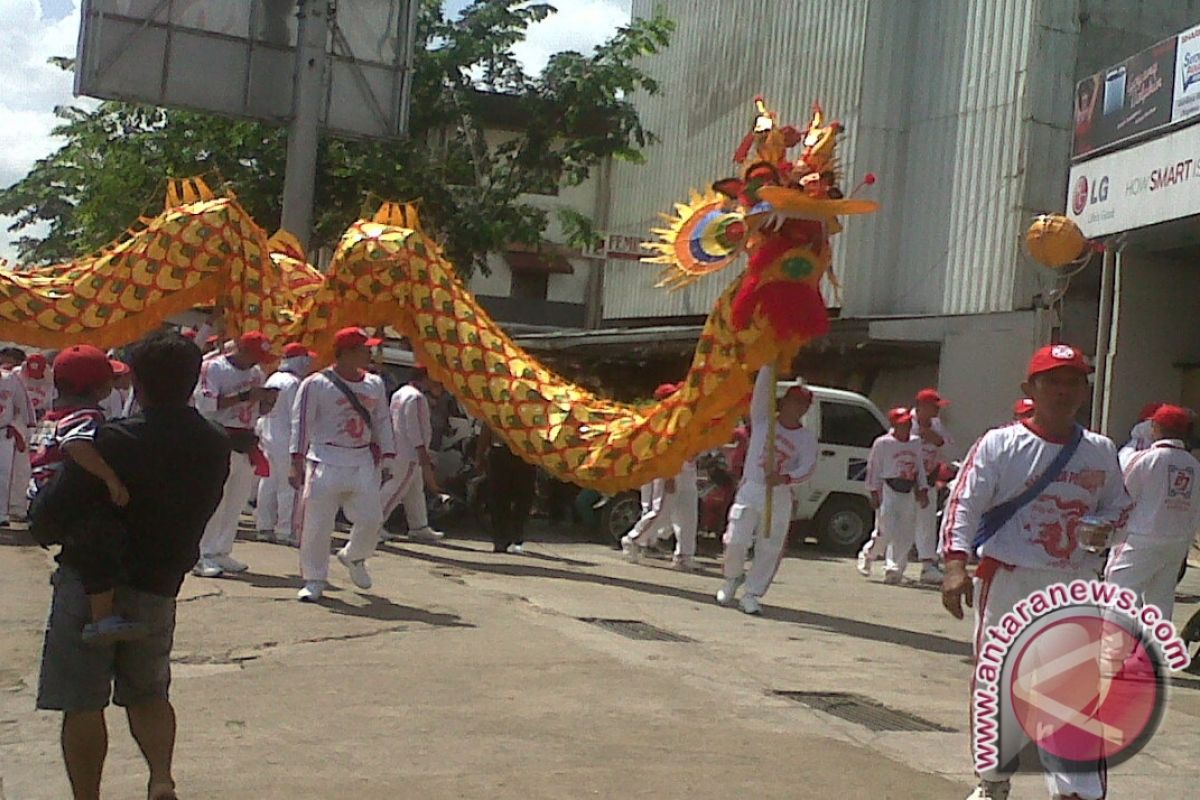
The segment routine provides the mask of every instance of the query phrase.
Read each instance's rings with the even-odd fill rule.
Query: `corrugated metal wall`
[[[664,5],[680,26],[669,52],[648,62],[665,93],[642,104],[648,125],[664,142],[647,153],[649,164],[616,171],[612,225],[631,234],[643,229],[689,187],[700,186],[731,171],[729,156],[750,119],[749,99],[761,90],[789,122],[803,122],[810,101],[817,99],[848,127],[841,152],[850,186],[868,170],[881,179],[873,190],[885,209],[873,218],[852,219],[837,243],[837,268],[845,283],[843,314],[850,316],[1011,310],[1023,217],[1026,65],[1037,0],[848,0],[837,2],[776,2],[721,0],[682,3],[677,0]],[[605,317],[612,318],[705,313],[727,281],[718,278],[672,296],[652,290],[652,275],[636,265],[610,265],[606,274]],[[635,0],[634,14],[650,13],[652,0]]]
[[[634,0],[634,16],[647,16],[658,6],[679,24],[670,49],[645,64],[662,86],[662,95],[639,102],[647,126],[661,137],[661,143],[645,152],[648,164],[616,166],[609,228],[637,236],[658,223],[658,213],[668,211],[693,188],[701,189],[716,179],[736,173],[731,157],[753,118],[753,97],[762,92],[784,123],[804,124],[816,99],[853,131],[857,123],[863,44],[869,0],[790,0],[784,3],[773,0]],[[650,265],[612,261],[606,268],[604,317],[612,318],[706,314],[733,275],[720,275],[682,291],[669,293],[653,288],[657,271]],[[847,173],[858,175],[853,137],[847,136],[841,155]]]

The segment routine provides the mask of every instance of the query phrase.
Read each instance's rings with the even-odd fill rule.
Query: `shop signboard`
[[[1179,37],[1173,36],[1129,58],[1117,65],[1088,77],[1077,84],[1074,99],[1074,135],[1072,158],[1080,158],[1097,151],[1107,150],[1120,143],[1172,124],[1173,120],[1177,46]]]

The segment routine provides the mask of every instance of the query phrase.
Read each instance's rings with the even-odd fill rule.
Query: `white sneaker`
[[[636,542],[627,534],[621,538],[621,544],[622,554],[625,559],[632,563],[639,563],[641,558],[642,550],[641,546]]]
[[[931,584],[940,584],[944,578],[944,572],[934,563],[926,563],[922,569],[920,579],[922,583]]]
[[[417,540],[428,541],[438,541],[444,538],[444,533],[433,529],[428,526],[408,531],[408,538]]]
[[[717,603],[722,606],[730,606],[734,601],[738,590],[744,581],[744,576],[731,579],[727,579],[723,585],[716,594],[715,598]]]
[[[751,615],[761,615],[762,611],[761,605],[757,597],[750,594],[745,594],[740,603],[740,608],[742,612]]]
[[[235,559],[227,555],[218,555],[209,557],[210,561],[221,569],[226,573],[234,574],[247,571],[248,565]]]
[[[365,566],[365,559],[352,561],[347,557],[345,549],[338,551],[337,556],[338,560],[345,566],[349,573],[351,579],[355,586],[364,590],[370,589],[372,585],[372,580]]]
[[[308,581],[299,591],[297,597],[302,602],[317,602],[322,598],[325,584],[321,581]]]
[[[979,784],[965,800],[1007,800],[1010,793],[1010,783],[1007,781],[993,781],[981,780]]]
[[[872,572],[872,562],[867,560],[865,554],[860,552],[857,558],[856,567],[859,574],[865,577],[870,577]]]
[[[693,571],[697,568],[691,556],[675,556],[672,561],[671,567],[678,571],[689,572]]]
[[[890,571],[885,573],[883,583],[886,585],[900,585],[903,581],[903,573],[898,571]]]
[[[211,558],[201,557],[192,570],[192,574],[199,577],[208,578],[217,578],[223,576],[224,570],[218,565]]]
[[[276,541],[276,540],[273,530],[265,530],[261,529],[256,532],[255,538],[257,542],[272,543]]]
[[[506,552],[510,554],[523,554],[524,552],[523,545],[514,543],[507,547]]]

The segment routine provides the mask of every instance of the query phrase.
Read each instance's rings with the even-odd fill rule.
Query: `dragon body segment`
[[[414,207],[387,203],[372,219],[355,222],[342,237],[326,275],[310,267],[293,239],[282,234],[269,237],[231,196],[216,197],[198,179],[170,187],[167,208],[97,253],[66,264],[23,271],[0,270],[0,337],[48,348],[88,342],[105,348],[125,344],[194,305],[217,304],[230,333],[260,329],[276,342],[298,340],[329,356],[334,332],[345,325],[390,326],[404,334],[432,375],[448,388],[472,415],[483,420],[519,455],[561,479],[606,492],[622,491],[677,472],[695,454],[726,442],[745,409],[755,370],[767,363],[788,363],[802,343],[827,325],[818,287],[830,264],[828,235],[836,229],[835,213],[861,213],[874,205],[832,193],[832,169],[814,170],[815,160],[784,164],[787,148],[804,139],[809,154],[815,131],[771,133],[760,112],[742,159],[760,139],[759,160],[745,168],[740,178],[714,184],[714,191],[681,205],[654,245],[668,285],[685,283],[727,267],[742,253],[749,254],[749,267],[720,298],[704,326],[687,376],[673,396],[657,403],[631,406],[600,397],[558,376],[516,345],[480,306],[433,239],[424,233]],[[832,136],[822,128],[821,146],[832,164]]]

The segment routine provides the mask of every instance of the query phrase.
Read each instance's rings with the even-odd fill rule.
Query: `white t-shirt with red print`
[[[1144,542],[1169,543],[1192,540],[1200,527],[1200,463],[1186,450],[1183,442],[1178,440],[1159,440],[1148,449],[1137,452],[1125,467],[1124,478],[1127,490],[1135,505],[1126,524],[1127,535]]]
[[[218,409],[218,398],[233,396],[253,388],[262,387],[265,382],[265,376],[261,368],[256,365],[246,369],[239,369],[225,355],[202,361],[200,376],[194,396],[195,407],[205,417],[226,428],[253,430],[260,415],[260,403],[254,399],[235,403],[222,409]]]
[[[768,463],[767,456],[767,436],[770,425],[770,396],[773,389],[773,382],[770,368],[764,367],[758,371],[751,402],[751,434],[743,474],[743,483],[765,486]],[[795,428],[787,428],[776,421],[773,454],[776,472],[789,478],[792,484],[804,482],[810,478],[816,466],[818,447],[817,437],[813,432],[802,426]]]
[[[1085,550],[1079,541],[1077,529],[1080,518],[1093,515],[1122,528],[1133,505],[1123,481],[1114,443],[1104,436],[1084,430],[1082,442],[1058,477],[1035,499],[1024,506],[979,548],[979,555],[1011,566],[1072,570],[1100,566],[1100,557]],[[1032,421],[1025,420],[988,431],[978,440],[967,457],[945,511],[942,532],[942,552],[950,558],[964,557],[971,551],[984,512],[1018,496],[1044,473],[1065,444],[1034,429]]]
[[[923,463],[927,476],[933,475],[938,465],[944,462],[943,453],[954,445],[953,439],[948,432],[939,416],[933,417],[930,423],[929,428],[943,439],[943,445],[936,445],[919,437],[920,427],[915,407],[912,411],[912,436],[920,440]]]
[[[391,423],[388,415],[386,389],[380,376],[364,372],[358,380],[343,380],[370,416],[370,426],[343,392],[322,370],[309,376],[300,384],[293,410],[290,453],[303,454],[310,460],[335,466],[359,466],[373,464],[374,456],[371,446],[375,445],[382,457],[392,457],[396,451]]]
[[[886,480],[896,479],[913,482],[914,486],[921,489],[928,488],[928,480],[922,456],[922,442],[913,436],[903,441],[896,438],[893,430],[874,439],[868,459],[866,483],[869,490],[873,492],[881,492]]]

